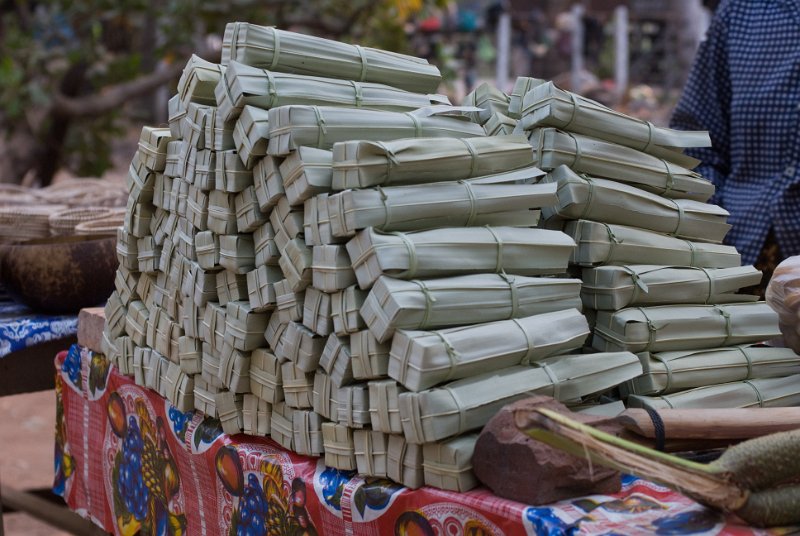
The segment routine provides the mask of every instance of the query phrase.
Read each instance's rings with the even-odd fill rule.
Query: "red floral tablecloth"
[[[117,373],[104,356],[76,346],[56,357],[57,416],[54,488],[72,509],[115,534],[259,535],[268,534],[436,535],[597,534],[751,534],[757,532],[660,486],[627,476],[621,493],[609,496],[591,496],[541,508],[498,498],[483,488],[460,494],[427,487],[412,491],[383,479],[366,478],[325,467],[321,460],[288,452],[267,438],[223,435],[217,421],[193,412],[180,413],[160,396]]]

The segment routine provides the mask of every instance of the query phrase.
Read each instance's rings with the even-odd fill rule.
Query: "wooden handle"
[[[711,409],[662,409],[657,412],[664,424],[665,438],[706,439],[744,439],[763,436],[773,433],[800,428],[800,407],[780,408]],[[631,408],[621,413],[616,419],[628,430],[648,438],[655,438],[655,429],[652,419],[645,409]]]
[[[705,452],[722,450],[743,441],[742,439],[710,439],[677,438],[664,440],[663,451],[668,453]],[[648,438],[631,431],[624,430],[620,436],[623,439],[634,442],[652,449],[657,449],[656,440],[652,438]]]

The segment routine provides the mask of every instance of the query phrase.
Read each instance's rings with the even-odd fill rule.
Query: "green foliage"
[[[63,148],[64,154],[63,165],[77,175],[83,177],[92,177],[101,175],[113,166],[112,157],[112,140],[117,136],[121,136],[125,133],[124,122],[118,113],[111,113],[96,118],[78,120],[70,131]]]
[[[204,49],[207,35],[222,37],[226,22],[240,20],[279,27],[408,53],[404,26],[410,17],[429,7],[443,5],[445,0],[235,0],[223,2],[213,0],[51,0],[33,5],[25,0],[15,0],[0,18],[0,126],[8,137],[22,129],[32,140],[47,141],[53,123],[65,119],[54,114],[54,96],[61,92],[77,98],[98,94],[111,86],[133,80],[151,70],[160,62],[183,64],[192,52]],[[65,164],[78,174],[98,174],[110,166],[110,139],[119,133],[125,117],[126,107],[98,118],[68,118],[71,122],[63,143]]]

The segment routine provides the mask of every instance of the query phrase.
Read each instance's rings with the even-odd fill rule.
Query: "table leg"
[[[2,493],[2,488],[0,485],[0,536],[4,536],[3,517],[3,508],[2,503],[3,505],[2,498],[3,500]]]
[[[106,534],[101,528],[71,511],[65,506],[59,505],[30,493],[7,487],[3,487],[0,493],[2,497],[2,507],[24,512],[50,525],[77,535],[93,536]]]

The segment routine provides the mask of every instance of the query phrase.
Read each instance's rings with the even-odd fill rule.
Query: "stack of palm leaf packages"
[[[526,137],[508,134],[517,123],[506,115],[508,97],[486,87],[471,97],[474,106],[456,107],[433,92],[441,81],[437,68],[415,58],[237,22],[226,28],[221,66],[192,57],[169,104],[170,128],[146,130],[147,146],[134,156],[129,175],[130,194],[124,228],[119,229],[117,289],[108,302],[105,347],[120,371],[160,393],[182,411],[196,409],[220,421],[225,432],[264,435],[301,454],[323,455],[328,466],[391,479],[411,487],[428,484],[463,490],[476,485],[468,464],[476,432],[503,404],[538,392],[575,404],[641,374],[640,361],[628,351],[580,354],[590,330],[581,310],[580,280],[564,276],[576,242],[563,232],[536,228],[540,209],[557,203],[557,185],[543,183]]]
[[[800,404],[800,358],[790,349],[766,347],[761,343],[780,335],[776,313],[754,296],[738,293],[739,289],[759,283],[762,274],[752,266],[740,266],[740,257],[734,247],[720,245],[729,227],[725,209],[706,203],[714,189],[711,183],[691,170],[699,162],[681,153],[683,148],[710,145],[707,133],[672,131],[619,113],[543,81],[520,79],[517,84],[521,98],[517,130],[527,133],[539,167],[550,172],[543,182],[557,184],[557,204],[543,209],[544,227],[562,229],[578,243],[570,263],[583,277],[582,300],[594,324],[591,346],[599,351],[628,351],[638,353],[645,373],[621,386],[629,407],[661,408],[790,406]]]

